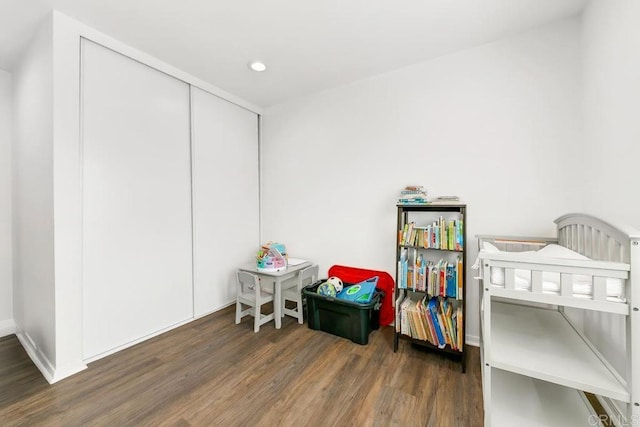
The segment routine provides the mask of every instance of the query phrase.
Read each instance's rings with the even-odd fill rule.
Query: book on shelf
[[[447,262],[443,260],[441,260],[438,272],[438,282],[439,286],[438,295],[446,295],[446,270]]]
[[[403,296],[401,295],[395,300],[395,304],[394,307],[396,308],[395,313],[395,321],[394,323],[396,332],[401,332],[400,326],[401,320],[401,313],[400,309],[401,303],[403,300]]]
[[[444,345],[448,345],[451,346],[451,342],[450,337],[447,330],[446,322],[443,315],[442,311],[439,308],[436,312],[436,315],[438,319],[438,323],[440,327],[442,336],[444,337]]]
[[[425,188],[421,185],[407,185],[403,191],[423,191],[424,189]]]
[[[463,219],[446,220],[442,217],[425,227],[418,226],[412,221],[405,224],[402,230],[399,230],[399,239],[400,245],[407,246],[414,246],[429,249],[437,249],[462,251],[464,246],[463,223]]]
[[[412,319],[413,319],[413,323],[416,337],[421,340],[427,340],[426,332],[424,328],[424,324],[417,307],[418,301],[414,301],[412,300],[409,311]]]
[[[400,258],[398,261],[398,276],[399,274],[398,283],[398,287],[402,289],[407,289],[408,285],[409,265],[408,252],[407,248],[403,248],[400,254]]]
[[[432,298],[428,304],[429,313],[431,317],[432,322],[434,323],[434,327],[436,334],[436,338],[437,342],[433,343],[440,348],[444,348],[446,344],[446,340],[442,333],[442,330],[438,316],[437,299]]]
[[[429,299],[425,296],[421,301],[420,308],[420,312],[421,316],[425,321],[426,324],[429,331],[429,342],[434,345],[438,345],[436,340],[437,338],[434,325],[432,321],[429,312],[428,305]]]
[[[461,351],[462,347],[463,333],[462,327],[463,323],[462,308],[459,304],[455,306],[453,300],[442,297],[418,297],[407,295],[398,300],[398,311],[396,321],[396,330],[402,334],[419,340],[428,342],[439,348],[443,348],[447,346],[454,351]]]
[[[431,333],[431,331],[426,318],[424,315],[424,311],[425,297],[419,299],[416,303],[415,312],[416,317],[418,318],[421,324],[422,332],[424,336],[424,340],[432,343],[434,342]]]
[[[398,281],[397,285],[399,289],[408,289],[414,291],[424,292],[431,296],[444,296],[460,300],[464,298],[463,273],[463,261],[461,256],[457,256],[455,259],[450,261],[443,258],[436,262],[427,259],[422,252],[419,252],[417,248],[401,248],[400,253],[400,257],[397,263]]]
[[[445,329],[448,335],[450,347],[455,350],[457,347],[456,330],[453,326],[454,322],[453,319],[454,313],[452,304],[446,299],[440,299],[441,312],[443,320],[445,324]]]
[[[464,276],[462,259],[458,256],[456,263],[456,288],[457,286],[456,298],[460,300],[465,298],[464,297],[463,280]]]
[[[410,185],[401,190],[397,202],[399,204],[428,204],[427,193],[423,186]]]
[[[399,239],[400,245],[404,245],[406,244],[405,240],[408,229],[409,224],[407,223],[405,223],[402,230],[399,231]]]
[[[461,201],[460,200],[459,196],[451,195],[442,195],[431,199],[432,204],[433,203],[458,203]]]
[[[446,266],[446,271],[445,276],[446,280],[445,289],[445,295],[449,297],[455,297],[457,293],[457,285],[455,277],[455,271],[454,264],[449,262]]]
[[[412,205],[435,204],[460,204],[461,202],[459,196],[451,195],[446,195],[428,198],[426,189],[421,186],[408,186],[401,190],[397,200],[397,203],[401,205]]]
[[[456,317],[457,328],[456,326],[458,332],[457,337],[457,346],[459,350],[463,350],[463,332],[464,334],[463,327],[463,311],[461,306],[458,306],[456,312],[457,316]]]

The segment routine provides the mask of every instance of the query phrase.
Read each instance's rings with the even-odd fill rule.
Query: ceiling
[[[252,103],[264,107],[413,64],[445,54],[479,45],[580,13],[588,0],[325,0],[316,1],[292,0],[0,0],[0,68],[11,71],[20,53],[37,27],[53,7],[69,16]],[[269,66],[266,72],[254,73],[246,65],[255,58],[263,61]]]

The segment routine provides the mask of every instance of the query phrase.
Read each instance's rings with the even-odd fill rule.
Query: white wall
[[[80,125],[79,121],[80,113],[80,37],[74,21],[54,11],[49,18],[53,23],[53,73],[51,77],[53,81],[53,170],[54,225],[55,281],[55,325],[56,365],[48,380],[54,382],[86,368],[82,358],[82,298],[81,275],[82,270],[81,233],[82,226],[81,205],[81,170]]]
[[[640,180],[636,163],[640,157],[640,27],[640,2],[627,0],[590,1],[583,15],[584,126],[587,157],[583,171],[585,205],[588,212],[615,223],[628,224],[640,230],[640,200],[636,195]],[[624,319],[620,316],[612,316],[587,313],[585,326],[592,340],[620,371],[624,372]]]
[[[322,272],[335,263],[382,270],[395,276],[396,198],[400,189],[408,184],[424,184],[431,195],[457,194],[468,204],[468,267],[472,264],[476,254],[474,235],[481,233],[554,235],[554,219],[565,212],[581,210],[580,197],[573,191],[563,191],[565,181],[574,186],[578,181],[565,156],[580,139],[581,108],[580,27],[578,19],[560,22],[525,34],[460,52],[267,109],[264,115],[262,158],[262,240],[284,241],[291,256],[307,257],[319,263]],[[467,280],[468,337],[477,343],[478,329],[478,302],[477,281]]]
[[[13,296],[11,243],[12,239],[11,220],[11,164],[12,100],[11,75],[4,70],[0,70],[0,337],[15,333],[15,326],[13,318]]]
[[[13,219],[14,316],[19,337],[26,342],[29,351],[37,352],[39,361],[52,367],[55,363],[54,281],[53,230],[53,165],[52,161],[53,117],[53,79],[52,75],[53,59],[52,28],[51,20],[47,20],[41,27],[23,54],[13,74],[14,115],[13,176]]]
[[[585,100],[585,139],[589,146],[590,162],[585,178],[589,186],[586,192],[587,208],[595,214],[604,218],[615,218],[640,228],[640,199],[634,196],[640,180],[637,163],[640,153],[640,2],[627,0],[609,0],[605,1],[592,1],[584,12],[583,21],[584,86]]]

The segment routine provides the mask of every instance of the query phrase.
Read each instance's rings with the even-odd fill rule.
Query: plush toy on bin
[[[343,282],[340,278],[336,276],[332,276],[327,279],[327,283],[330,283],[334,288],[336,292],[336,294],[341,292],[343,288]]]
[[[338,293],[342,291],[343,287],[343,283],[341,279],[335,276],[332,276],[323,283],[318,286],[317,293],[324,296],[328,296],[335,297]]]

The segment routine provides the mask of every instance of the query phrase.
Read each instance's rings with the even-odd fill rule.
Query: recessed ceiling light
[[[249,64],[249,66],[252,70],[257,72],[261,72],[265,71],[267,67],[266,66],[265,64],[259,61],[254,61]]]

